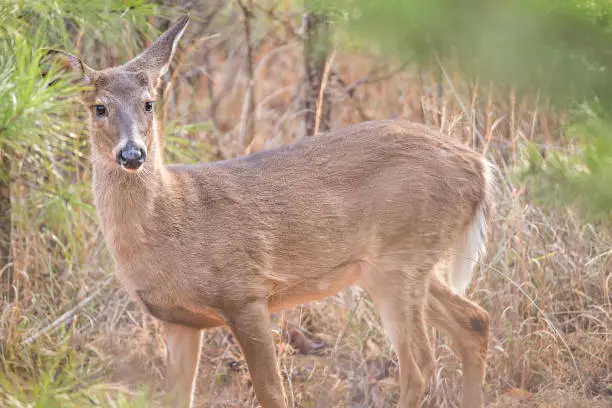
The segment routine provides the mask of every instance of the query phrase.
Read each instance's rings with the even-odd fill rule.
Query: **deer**
[[[196,382],[204,329],[227,326],[244,354],[257,402],[264,408],[286,408],[287,397],[278,367],[270,314],[335,295],[351,285],[359,285],[372,298],[399,363],[399,407],[414,408],[423,400],[435,364],[426,322],[449,334],[463,369],[462,408],[482,407],[487,358],[489,329],[489,313],[464,295],[476,265],[485,253],[493,183],[490,163],[482,154],[428,126],[400,119],[379,119],[351,125],[239,157],[196,164],[165,164],[162,157],[159,124],[155,108],[161,78],[166,72],[191,16],[186,13],[137,56],[121,65],[95,71],[70,52],[53,49],[44,55],[86,86],[78,98],[88,113],[93,199],[104,240],[114,262],[117,278],[133,300],[165,327],[167,395],[173,395],[181,406],[194,407]],[[437,263],[449,256],[448,280],[434,273]]]

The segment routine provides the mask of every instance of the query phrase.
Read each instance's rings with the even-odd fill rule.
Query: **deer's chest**
[[[154,291],[146,290],[138,290],[135,292],[138,299],[149,314],[158,319],[165,322],[184,326],[199,329],[204,329],[219,326],[226,323],[217,312],[209,308],[192,308],[188,305],[180,302],[166,300],[164,294],[159,294]]]

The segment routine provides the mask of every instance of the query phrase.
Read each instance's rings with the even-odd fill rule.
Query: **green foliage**
[[[203,161],[206,157],[210,157],[212,153],[212,148],[210,145],[194,141],[186,137],[186,134],[200,132],[208,129],[210,124],[206,122],[186,124],[180,124],[178,120],[167,121],[164,127],[164,154],[166,163],[179,163],[192,164]]]
[[[525,92],[538,90],[553,97],[556,104],[574,103],[576,99],[596,97],[612,102],[612,83],[609,79],[612,62],[611,42],[612,3],[608,1],[550,0],[501,0],[497,1],[471,0],[460,2],[449,0],[433,0],[425,2],[414,0],[394,0],[382,2],[363,0],[311,0],[312,7],[329,12],[334,16],[338,27],[351,33],[351,37],[373,42],[391,56],[410,54],[424,64],[430,63],[436,54],[444,64],[456,64],[462,72],[499,83],[510,84]]]
[[[25,346],[0,346],[0,372],[19,373],[19,375],[0,376],[0,403],[2,407],[11,408],[76,408],[91,406],[114,408],[134,408],[151,406],[146,397],[146,392],[141,392],[135,397],[107,385],[97,385],[96,379],[100,377],[104,366],[103,360],[96,349],[88,346],[76,347],[71,335],[65,331],[59,331],[51,336],[40,338],[33,343]]]
[[[584,147],[573,152],[551,150],[543,154],[539,147],[532,144],[524,146],[520,160],[515,169],[516,177],[525,184],[533,196],[542,203],[555,207],[566,204],[571,204],[580,208],[587,217],[595,221],[612,221],[612,190],[609,185],[612,178],[612,137],[609,131],[612,127],[612,123],[603,120],[592,111],[585,107],[574,123],[567,129],[569,136],[582,141]]]

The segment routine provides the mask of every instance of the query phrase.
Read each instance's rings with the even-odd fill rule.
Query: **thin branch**
[[[305,13],[305,27],[307,38],[303,49],[304,56],[305,82],[307,85],[304,96],[304,107],[306,111],[305,123],[307,136],[311,136],[320,131],[326,131],[330,128],[331,108],[329,98],[329,94],[324,83],[325,71],[329,76],[329,64],[328,57],[330,48],[330,31],[329,22],[326,16],[310,12]]]
[[[389,79],[395,75],[403,71],[412,61],[412,60],[403,63],[395,69],[383,74],[375,76],[373,75],[378,74],[378,69],[374,69],[372,70],[362,77],[358,79],[351,84],[345,87],[344,91],[350,96],[352,97],[354,92],[357,87],[364,85],[382,81]]]
[[[334,51],[328,61],[325,67],[322,78],[317,103],[316,115],[315,119],[315,123],[313,135],[317,135],[319,128],[321,119],[322,107],[325,102],[324,100],[324,96],[327,85],[330,69],[332,65],[335,58],[336,51]]]
[[[247,72],[249,80],[242,112],[241,123],[240,141],[243,146],[250,146],[255,137],[255,104],[254,81],[254,69],[252,43],[252,34],[250,21],[253,16],[252,8],[253,8],[252,0],[248,0],[248,6],[244,4],[242,0],[237,0],[243,14],[244,29],[246,44]]]
[[[180,67],[187,56],[193,52],[204,42],[219,36],[218,32],[217,34],[207,35],[203,36],[196,41],[193,45],[188,48],[182,53],[180,54],[174,70],[171,76],[171,78],[163,92],[164,97],[165,97],[163,114],[162,117],[162,129],[167,120],[168,108],[168,102],[170,97],[169,95],[173,88],[177,80],[179,72]]]
[[[286,18],[281,18],[276,11],[278,4],[278,2],[268,9],[256,3],[253,7],[259,10],[265,14],[268,18],[280,24],[293,36],[298,39],[302,41],[306,41],[306,36],[303,31],[303,27],[304,23],[302,21],[302,27],[295,28],[292,23],[292,18],[291,14],[297,15],[302,13],[292,13]]]
[[[22,342],[23,345],[29,345],[41,336],[46,333],[55,331],[59,326],[70,319],[81,309],[89,303],[99,295],[108,285],[111,281],[113,277],[109,277],[103,281],[96,291],[84,299],[71,309],[63,314],[53,322],[43,328],[33,335],[29,337]]]
[[[367,121],[373,119],[365,111],[360,101],[355,96],[355,91],[358,87],[386,80],[391,78],[404,70],[413,60],[402,63],[399,67],[383,74],[378,74],[381,70],[380,67],[373,68],[363,76],[352,83],[348,85],[343,80],[338,74],[332,71],[331,74],[335,76],[336,80],[341,87],[342,92],[346,94],[355,104],[355,108],[362,121]]]

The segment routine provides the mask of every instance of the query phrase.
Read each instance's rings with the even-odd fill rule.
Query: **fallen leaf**
[[[521,388],[512,388],[505,392],[503,395],[514,400],[519,401],[526,401],[530,399],[533,395],[533,394],[526,390]]]
[[[368,380],[369,384],[374,384],[380,380],[389,376],[389,372],[391,361],[383,358],[377,358],[366,362],[368,371]]]
[[[399,387],[399,385],[396,379],[392,377],[388,377],[379,381],[378,384],[380,387],[386,391],[390,391],[395,389]]]
[[[290,344],[302,354],[306,355],[321,349],[328,345],[324,342],[316,342],[310,339],[300,330],[296,328],[292,328],[288,330],[288,334],[290,342]]]

